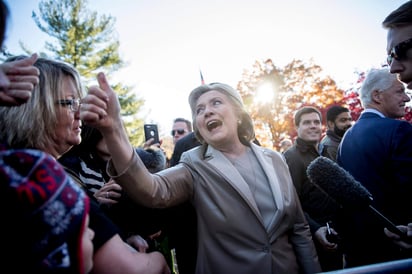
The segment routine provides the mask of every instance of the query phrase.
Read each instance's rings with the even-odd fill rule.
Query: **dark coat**
[[[312,143],[307,142],[300,138],[297,138],[293,146],[284,152],[285,157],[290,170],[293,182],[295,186],[313,236],[320,227],[326,226],[327,221],[339,233],[338,215],[341,207],[332,199],[312,183],[309,181],[306,170],[309,164],[315,159],[321,155]],[[343,268],[342,255],[339,242],[338,246],[340,251],[334,252],[327,252],[317,240],[314,240],[321,265],[323,271],[329,271]],[[324,153],[321,147],[320,149],[321,153]]]
[[[342,137],[338,135],[332,130],[328,129],[325,136],[324,137],[321,141],[321,145],[323,149],[322,154],[326,157],[335,161],[337,156],[338,147],[342,139]]]
[[[364,186],[369,190],[373,197],[372,205],[396,224],[406,224],[412,221],[412,125],[405,121],[381,117],[375,113],[363,112],[359,119],[345,134],[338,152],[337,163],[348,171]],[[357,209],[348,213],[346,220],[348,227],[345,232],[348,243],[348,265],[360,265],[380,262],[412,256],[411,252],[407,254],[394,245],[384,234],[384,224],[372,214],[368,207]]]
[[[172,156],[170,162],[170,166],[174,166],[177,165],[183,152],[200,145],[201,144],[196,138],[194,132],[190,132],[185,136],[180,139],[176,142]]]
[[[327,221],[328,222],[336,223],[336,217],[339,207],[332,199],[320,190],[313,184],[309,180],[306,171],[309,164],[315,159],[321,155],[315,148],[313,144],[310,144],[299,138],[297,138],[293,146],[286,151],[284,153],[292,178],[294,184],[301,202],[304,211],[308,220],[312,233],[315,233],[321,226],[325,226]]]

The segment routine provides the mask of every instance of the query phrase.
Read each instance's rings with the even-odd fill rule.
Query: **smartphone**
[[[144,127],[145,141],[147,141],[152,138],[154,138],[154,140],[153,144],[160,143],[159,137],[158,128],[157,124],[144,124]]]
[[[331,228],[329,224],[329,222],[326,222],[327,230],[327,232],[326,237],[327,239],[330,243],[334,243],[339,244],[340,242],[340,238],[339,236],[332,233]]]

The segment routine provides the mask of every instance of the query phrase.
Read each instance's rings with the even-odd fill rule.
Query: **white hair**
[[[386,67],[382,68],[374,68],[369,70],[360,90],[360,99],[363,107],[368,106],[372,101],[372,95],[373,91],[383,92],[389,89],[397,78],[397,75],[390,73],[389,68]]]

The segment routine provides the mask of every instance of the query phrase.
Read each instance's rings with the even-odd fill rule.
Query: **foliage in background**
[[[330,77],[324,74],[322,68],[318,65],[314,64],[312,60],[305,62],[301,60],[294,60],[283,68],[276,67],[270,58],[264,61],[257,60],[250,70],[244,70],[242,80],[238,83],[237,87],[244,101],[246,107],[254,120],[257,139],[265,146],[275,149],[279,149],[279,144],[282,139],[287,138],[293,139],[296,135],[293,119],[294,112],[301,107],[308,105],[317,107],[322,113],[323,118],[328,107],[335,104],[345,105],[344,100],[344,91],[338,88],[335,81]],[[265,92],[264,96],[268,100],[256,100],[261,96],[260,92]]]
[[[251,68],[244,70],[241,81],[236,85],[244,100],[247,109],[254,120],[257,138],[262,145],[276,149],[282,139],[287,138],[293,139],[296,135],[293,119],[293,112],[304,105],[311,105],[320,109],[324,121],[326,109],[331,105],[338,104],[349,108],[355,122],[363,109],[359,99],[359,89],[365,76],[364,72],[358,73],[359,78],[351,88],[345,91],[338,88],[335,81],[323,72],[322,68],[311,61],[293,60],[283,68],[277,67],[271,59],[256,61]],[[55,41],[45,41],[45,48],[48,52],[41,52],[40,56],[55,58],[73,64],[79,71],[87,85],[95,82],[96,74],[101,71],[106,73],[113,88],[118,94],[122,110],[122,116],[131,141],[136,147],[144,142],[142,129],[144,119],[138,116],[145,101],[132,92],[133,87],[111,81],[109,77],[128,65],[121,58],[119,54],[119,42],[115,29],[115,18],[103,15],[98,17],[97,12],[87,10],[87,0],[40,0],[39,5],[39,12],[33,11],[32,17],[39,29],[50,36]],[[412,110],[409,104],[406,109],[405,120],[412,122]],[[21,48],[28,54],[33,53],[20,41]],[[267,99],[259,100],[262,91]],[[270,88],[264,90],[265,86]]]
[[[286,138],[294,139],[297,135],[293,120],[293,113],[302,106],[315,106],[322,112],[323,130],[325,131],[326,112],[329,107],[336,104],[349,108],[353,121],[357,121],[363,109],[359,96],[359,91],[366,76],[366,72],[356,72],[358,78],[350,89],[345,91],[337,87],[336,82],[330,77],[324,74],[322,68],[311,60],[307,62],[300,60],[294,60],[283,68],[276,67],[270,58],[264,61],[257,59],[250,70],[244,70],[241,80],[237,86],[247,109],[251,115],[255,125],[256,136],[262,145],[278,150],[280,141]],[[412,110],[410,102],[406,108],[406,115],[401,119],[412,122]]]
[[[354,85],[345,92],[345,96],[344,100],[345,100],[351,113],[351,114],[353,121],[357,121],[360,115],[363,110],[359,96],[359,91],[361,87],[363,81],[364,81],[366,74],[365,72],[358,72],[358,78]]]
[[[144,104],[144,100],[138,97],[132,91],[132,87],[119,83],[114,83],[110,79],[113,74],[127,65],[121,58],[119,54],[119,41],[114,28],[115,22],[115,18],[106,15],[98,16],[97,12],[91,11],[87,9],[87,0],[44,0],[39,2],[39,12],[32,11],[32,17],[39,29],[55,40],[53,41],[45,41],[45,48],[48,52],[41,53],[40,56],[46,56],[67,62],[73,65],[80,73],[84,81],[86,86],[96,82],[96,76],[98,72],[105,72],[113,88],[119,96],[121,107],[121,113],[128,133],[131,141],[136,146],[143,143],[143,119],[139,118],[138,114]],[[28,54],[31,54],[30,50],[20,41],[21,48]]]

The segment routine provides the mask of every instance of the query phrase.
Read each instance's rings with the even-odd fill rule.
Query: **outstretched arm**
[[[93,268],[92,273],[107,273],[109,274],[114,272],[119,273],[127,273],[134,274],[132,273],[159,274],[171,274],[170,270],[164,257],[161,253],[156,251],[148,253],[142,253],[134,251],[125,243],[122,240],[118,234],[116,234],[100,248],[95,252],[93,259]]]

